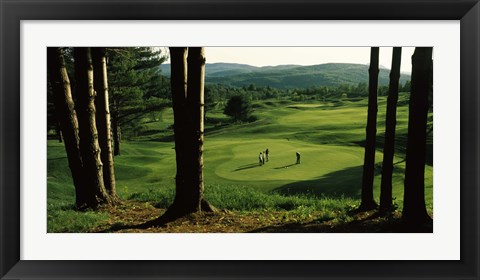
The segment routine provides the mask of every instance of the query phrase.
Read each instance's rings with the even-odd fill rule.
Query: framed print
[[[1,53],[1,238],[0,276],[4,279],[97,278],[235,278],[402,279],[478,279],[478,147],[479,5],[477,1],[298,1],[294,2],[190,1],[177,3],[166,1],[0,1],[2,18]],[[383,182],[389,169],[394,193]]]

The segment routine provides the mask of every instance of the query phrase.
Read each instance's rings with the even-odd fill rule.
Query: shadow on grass
[[[48,161],[58,160],[67,159],[67,157],[60,157],[56,158],[47,158]]]
[[[239,166],[237,169],[233,170],[233,172],[249,169],[258,167],[262,167],[257,163],[251,163],[253,164],[242,165],[244,166]]]
[[[295,163],[291,164],[279,167],[275,167],[274,169],[280,169],[289,168],[289,167],[297,165],[298,164]]]
[[[148,139],[147,141],[160,142],[173,142],[174,140],[174,135],[172,134],[168,134],[170,135],[166,135],[158,137]]]
[[[333,197],[344,197],[348,198],[359,199],[361,194],[361,186],[363,167],[361,166],[356,166],[330,173],[316,179],[305,181],[300,181],[287,184],[273,190],[273,192],[279,193],[285,195],[297,195],[302,194],[309,195]]]
[[[112,233],[117,232],[123,230],[145,230],[152,227],[165,227],[168,222],[171,222],[169,221],[164,221],[159,218],[155,218],[157,219],[150,220],[146,222],[138,224],[126,224],[122,222],[118,222],[113,224],[108,228],[97,232],[98,233]]]
[[[96,233],[114,233],[123,230],[136,230],[134,229],[140,230],[144,230],[148,228],[149,227],[144,224],[132,225],[128,225],[120,222],[116,222],[118,223],[115,223],[108,228],[104,230],[99,231]]]
[[[372,211],[360,216],[356,216],[353,221],[342,223],[327,223],[331,220],[320,219],[305,223],[296,222],[287,224],[263,227],[250,231],[252,233],[335,233],[433,233],[433,222],[429,222],[422,225],[413,227],[403,222],[401,218],[401,214],[397,212],[388,217],[382,217],[377,211]]]
[[[223,123],[215,123],[214,126],[205,127],[205,135],[221,130],[230,126],[233,123],[229,120],[225,121],[221,122]]]

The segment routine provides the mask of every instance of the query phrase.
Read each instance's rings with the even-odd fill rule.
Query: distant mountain
[[[234,86],[247,86],[251,84],[258,86],[269,86],[282,89],[303,88],[318,86],[336,86],[344,84],[355,85],[361,82],[368,83],[368,65],[360,64],[336,63],[331,63],[307,66],[293,65],[285,65],[258,67],[244,64],[222,63],[215,63],[211,64],[206,64],[206,83],[216,83]],[[380,66],[379,77],[379,85],[388,85],[389,81],[389,74],[390,70]],[[167,76],[170,76],[170,64],[161,65],[162,73]],[[410,75],[402,73],[400,80],[401,84],[410,79]]]
[[[231,63],[214,63],[212,64],[206,64],[206,73],[208,73],[208,77],[219,77],[232,76],[241,74],[250,73],[257,71],[261,68],[259,67],[251,66],[251,65]],[[162,73],[166,76],[170,76],[170,64],[162,64],[161,67]]]

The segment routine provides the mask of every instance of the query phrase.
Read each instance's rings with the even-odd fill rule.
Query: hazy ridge
[[[344,84],[355,85],[362,82],[368,84],[368,65],[361,64],[339,63],[330,63],[307,66],[295,65],[283,65],[258,67],[246,64],[226,63],[206,63],[206,83],[215,83],[241,87],[253,84],[257,86],[269,86],[280,89],[305,88],[319,86],[336,86]],[[379,77],[379,85],[388,85],[390,70],[380,66]],[[161,67],[162,73],[167,76],[170,76],[170,64],[163,64]],[[400,79],[401,84],[410,79],[410,75],[402,73]]]

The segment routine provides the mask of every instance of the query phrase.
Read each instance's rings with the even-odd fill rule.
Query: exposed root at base
[[[190,214],[206,212],[211,213],[218,212],[218,209],[212,205],[206,200],[202,198],[200,205],[202,209],[189,209],[182,205],[174,203],[169,207],[163,215],[156,219],[143,224],[142,228],[156,227],[160,227],[164,226],[168,223],[184,217]]]

